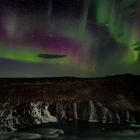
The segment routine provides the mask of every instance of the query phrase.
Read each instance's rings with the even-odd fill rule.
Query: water
[[[104,124],[99,124],[83,122],[62,122],[58,124],[48,124],[40,125],[24,129],[17,132],[12,132],[0,133],[0,140],[52,140],[97,140],[139,140],[140,138],[140,126],[138,125],[125,126],[120,125]]]

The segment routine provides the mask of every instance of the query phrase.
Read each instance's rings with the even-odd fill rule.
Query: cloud
[[[45,59],[57,59],[66,57],[66,55],[62,55],[54,54],[39,54],[38,57]]]

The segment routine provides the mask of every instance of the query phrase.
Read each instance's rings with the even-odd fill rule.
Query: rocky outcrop
[[[14,101],[14,100],[19,102],[22,103],[39,100],[44,101],[48,100],[57,101],[63,101],[61,100],[70,101],[81,101],[90,100],[102,102],[104,105],[112,108],[125,109],[135,110],[139,111],[140,109],[140,76],[130,75],[120,75],[118,76],[113,76],[102,78],[88,78],[90,79],[82,78],[69,78],[71,77],[65,78],[10,78],[1,78],[0,81],[0,102],[4,102],[8,99]]]
[[[103,78],[88,79],[84,78],[83,79],[79,78],[24,78],[0,79],[0,126],[1,130],[14,130],[31,125],[52,122],[56,122],[60,120],[69,120],[67,121],[76,120],[83,120],[88,122],[103,123],[114,123],[118,124],[123,123],[133,123],[140,122],[139,118],[140,102],[139,94],[140,90],[139,86],[140,76],[128,75],[121,75],[119,76],[115,76]]]

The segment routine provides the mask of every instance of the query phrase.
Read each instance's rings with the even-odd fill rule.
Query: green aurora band
[[[138,29],[137,28],[133,22],[135,22],[136,21],[131,22],[131,19],[133,15],[134,12],[135,14],[135,10],[137,11],[139,10],[140,12],[140,5],[135,6],[131,11],[130,6],[137,1],[135,0],[120,0],[122,1],[114,0],[97,0],[96,5],[96,7],[97,21],[100,26],[104,26],[108,25],[108,29],[110,34],[116,41],[116,42],[125,47],[128,47],[128,50],[124,56],[123,55],[122,62],[133,64],[137,61],[139,56],[139,52],[137,51],[135,51],[133,44],[139,41],[140,40],[140,36],[137,32]]]

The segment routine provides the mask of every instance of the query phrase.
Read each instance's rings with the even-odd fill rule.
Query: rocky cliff
[[[56,122],[60,120],[84,120],[89,122],[112,123],[134,123],[139,122],[140,100],[140,76],[132,75],[129,74],[125,75],[111,76],[103,78],[97,78],[93,79],[65,77],[65,78],[8,78],[0,78],[0,124],[1,130],[15,130],[15,128],[19,128],[34,124],[38,124],[50,122]]]

